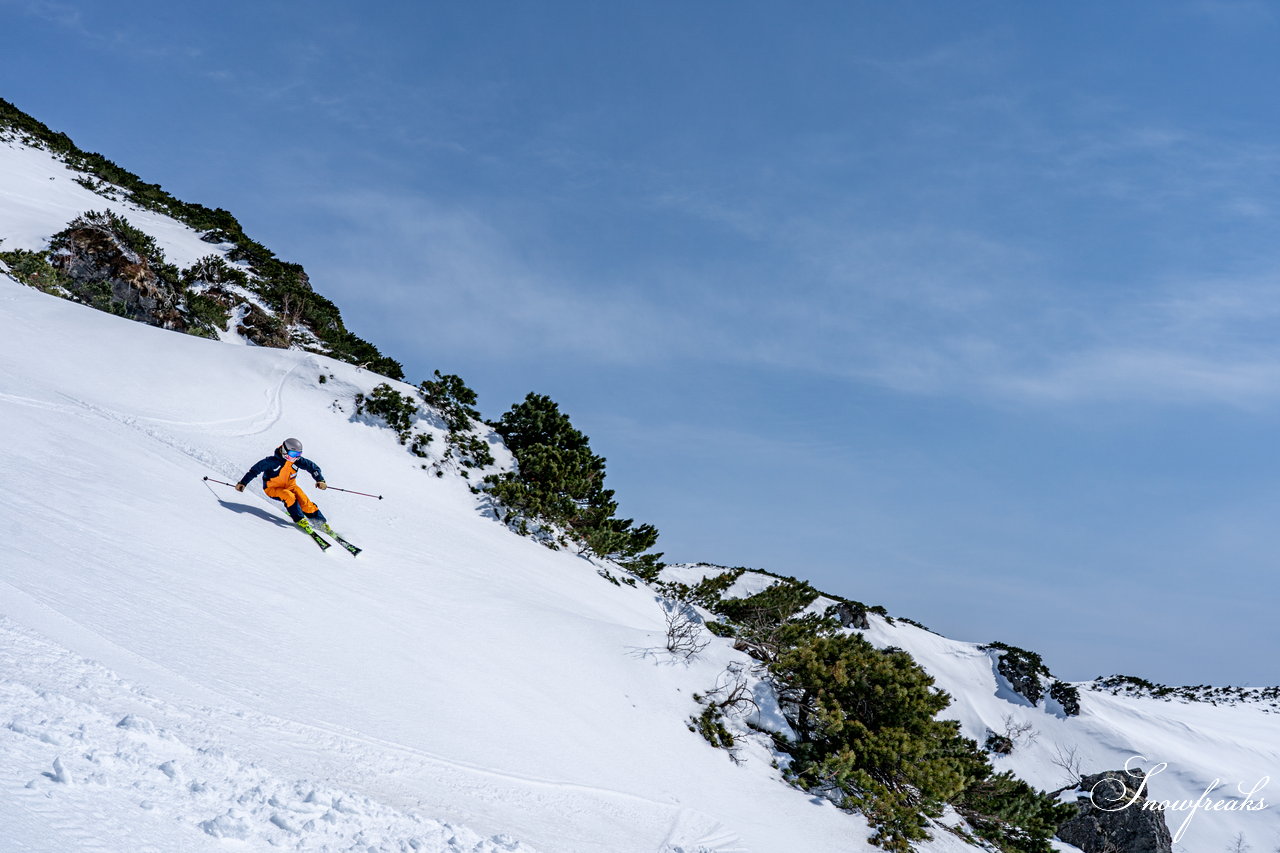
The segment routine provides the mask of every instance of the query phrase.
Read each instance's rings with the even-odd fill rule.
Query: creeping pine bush
[[[838,626],[831,617],[814,614],[799,614],[818,597],[818,592],[805,581],[780,581],[762,591],[746,598],[722,600],[712,606],[713,610],[726,618],[735,629],[737,640],[749,655],[766,663],[774,663],[784,651],[795,646],[803,637],[834,632]]]
[[[227,329],[230,318],[229,305],[236,301],[229,297],[225,287],[229,285],[248,287],[248,274],[229,265],[220,256],[210,255],[201,258],[181,271],[180,278],[186,291],[185,302],[185,313],[190,326],[189,333],[216,339],[219,331]],[[279,334],[287,338],[283,325],[279,325]]]
[[[481,415],[474,407],[478,396],[460,377],[434,370],[434,379],[423,381],[418,388],[424,402],[439,412],[446,425],[448,433],[444,458],[448,459],[457,457],[465,468],[482,468],[494,464],[495,460],[486,441],[474,432]]]
[[[1076,814],[1076,806],[1070,803],[1060,804],[1007,771],[997,774],[988,765],[972,769],[973,775],[963,792],[953,801],[953,805],[980,837],[1011,853],[1050,853],[1053,849],[1048,840],[1055,835],[1058,827]]]
[[[199,259],[182,271],[181,277],[184,284],[189,286],[202,284],[213,285],[235,285],[247,287],[249,283],[248,274],[228,264],[220,255],[209,255]]]
[[[486,476],[483,487],[509,511],[508,521],[518,525],[532,520],[547,523],[564,531],[587,552],[619,563],[644,580],[655,580],[661,568],[660,554],[645,553],[655,545],[659,534],[654,526],[616,517],[618,507],[613,490],[604,488],[605,458],[592,453],[587,436],[575,428],[549,396],[530,394],[491,425],[504,439],[517,461],[517,471]]]
[[[1056,679],[1049,688],[1049,695],[1061,705],[1065,714],[1069,716],[1077,716],[1080,712],[1080,697],[1077,686]]]
[[[125,316],[125,303],[115,298],[111,286],[106,282],[93,282],[78,284],[51,263],[45,253],[17,249],[0,253],[0,261],[4,262],[12,276],[18,281],[47,293],[83,303],[102,311],[120,316]]]
[[[153,266],[167,266],[164,252],[159,247],[154,238],[134,226],[124,218],[109,209],[104,211],[89,211],[78,217],[70,223],[67,230],[90,228],[103,231],[112,235],[124,246],[138,256],[146,260]],[[58,249],[58,236],[54,237],[53,248]]]
[[[69,279],[49,262],[47,256],[43,253],[19,249],[0,252],[0,262],[4,263],[12,277],[24,284],[54,295],[66,295],[68,291]]]
[[[737,581],[746,570],[742,568],[734,568],[715,575],[708,575],[692,585],[678,582],[663,582],[659,584],[660,590],[668,597],[678,602],[699,606],[714,611],[721,602],[723,593]]]
[[[451,374],[443,375],[438,369],[433,371],[434,379],[423,381],[419,387],[419,392],[426,403],[439,411],[450,431],[462,431],[470,429],[473,421],[480,419],[480,414],[474,407],[477,401],[477,395],[460,377]]]
[[[1001,652],[997,669],[1009,682],[1017,692],[1033,703],[1038,703],[1044,694],[1044,687],[1042,677],[1053,677],[1039,654],[1008,644],[996,641],[981,648],[997,650]]]
[[[226,306],[216,299],[203,293],[189,293],[185,299],[185,312],[189,325],[189,334],[214,339],[219,339],[218,331],[227,329],[230,318],[230,313]]]
[[[688,726],[690,730],[699,733],[713,747],[721,749],[732,749],[736,743],[733,735],[724,724],[724,716],[719,706],[709,702],[699,715],[690,717]],[[695,701],[702,701],[702,697],[695,695]]]
[[[417,404],[411,397],[401,394],[386,383],[381,383],[367,396],[362,393],[357,394],[355,400],[357,414],[369,414],[380,418],[396,433],[401,444],[406,444],[409,440],[411,428],[419,413]]]

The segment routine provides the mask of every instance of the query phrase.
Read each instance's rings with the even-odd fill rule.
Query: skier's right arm
[[[271,464],[272,460],[269,456],[268,458],[261,460],[252,467],[241,479],[236,485],[236,490],[242,492],[249,482],[256,476],[264,473],[267,468]]]

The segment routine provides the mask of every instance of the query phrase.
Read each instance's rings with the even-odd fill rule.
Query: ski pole
[[[234,488],[236,484],[231,483],[204,476],[202,480],[217,483],[224,485],[230,486]]]
[[[384,496],[376,495],[331,486],[327,486],[328,490],[333,491],[337,491],[355,494],[375,498],[382,500]]]

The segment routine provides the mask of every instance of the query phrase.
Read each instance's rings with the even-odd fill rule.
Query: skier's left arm
[[[327,488],[327,484],[321,470],[318,465],[306,458],[301,458],[297,464],[298,467],[306,471],[312,475],[316,482],[317,488],[323,490]]]

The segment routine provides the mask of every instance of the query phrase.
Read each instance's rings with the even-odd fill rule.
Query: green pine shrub
[[[238,325],[238,331],[249,340],[260,346],[275,348],[287,348],[291,342],[291,335],[279,316],[265,311],[256,304],[248,303],[247,308]]]
[[[0,252],[0,259],[6,266],[10,275],[19,282],[54,295],[68,295],[71,282],[64,274],[50,263],[46,254],[21,249]]]
[[[477,401],[477,395],[460,377],[451,374],[445,375],[438,370],[433,371],[434,379],[423,381],[419,387],[419,392],[426,403],[440,412],[448,429],[452,432],[459,432],[471,429],[472,421],[479,420],[480,414],[474,407]]]
[[[995,641],[981,648],[1002,651],[997,666],[998,670],[1017,692],[1033,704],[1037,704],[1046,692],[1041,677],[1052,677],[1051,672],[1044,663],[1042,657],[1037,653],[1001,642]]]
[[[199,259],[186,269],[182,270],[181,277],[183,284],[189,287],[199,285],[234,285],[244,287],[249,286],[249,277],[245,272],[230,265],[219,255],[209,255]]]
[[[735,636],[735,632],[731,624],[713,621],[705,622],[705,626],[709,632],[719,637],[728,638]]]
[[[926,818],[939,816],[945,804],[959,797],[984,763],[973,742],[962,739],[956,722],[934,719],[949,703],[949,695],[933,687],[933,680],[901,650],[878,650],[859,635],[818,633],[781,652],[770,668],[783,686],[780,695],[799,739],[792,749],[791,776],[805,789],[831,791],[841,805],[861,810],[878,830],[872,842],[891,851],[910,851],[912,842],[928,838]]]
[[[402,394],[394,389],[389,384],[381,383],[367,396],[362,393],[356,394],[356,414],[368,414],[382,419],[397,435],[399,441],[402,445],[408,443],[412,426],[418,417],[419,411],[417,404],[412,397]]]
[[[409,444],[409,451],[419,458],[427,458],[429,454],[428,449],[430,445],[434,440],[434,436],[428,433],[419,433],[414,435]]]
[[[989,767],[972,769],[974,776],[953,804],[980,837],[1009,853],[1051,853],[1054,849],[1050,841],[1061,824],[1076,814],[1077,808],[1073,803],[1061,804],[1035,789],[1009,772],[995,773]]]
[[[724,715],[720,708],[715,703],[708,703],[700,714],[689,718],[689,730],[699,733],[713,748],[732,749],[735,744],[735,739],[733,735],[724,724]],[[695,701],[699,701],[704,697],[695,697]]]
[[[1078,688],[1074,685],[1059,680],[1055,680],[1049,687],[1049,696],[1059,703],[1067,716],[1077,716],[1080,712],[1080,697]]]
[[[998,733],[990,730],[984,744],[984,748],[988,751],[998,754],[1006,755],[1012,753],[1015,745],[1013,739],[1007,735]]]
[[[230,319],[230,312],[221,301],[205,293],[189,293],[186,298],[186,313],[189,325],[188,331],[191,334],[212,339],[219,339],[218,331],[226,329]]]
[[[743,568],[734,568],[715,575],[709,575],[692,585],[675,582],[664,582],[659,585],[660,590],[668,597],[676,601],[702,607],[715,612],[723,595],[742,575],[747,570]]]
[[[764,590],[746,598],[722,600],[712,606],[712,610],[725,617],[735,626],[735,635],[741,648],[753,657],[768,664],[776,662],[784,651],[797,645],[809,637],[836,632],[840,625],[828,615],[809,614],[799,615],[818,595],[817,591],[805,581],[781,580]]]
[[[605,459],[593,453],[588,440],[549,397],[531,393],[491,425],[502,437],[516,459],[518,470],[485,477],[484,486],[491,496],[508,509],[508,522],[537,521],[561,529],[587,552],[619,563],[640,577],[655,580],[660,569],[660,554],[644,554],[655,545],[659,534],[654,526],[615,517],[618,507],[613,491],[604,487]]]
[[[87,211],[71,222],[63,234],[75,229],[93,229],[105,232],[113,236],[117,242],[147,262],[153,269],[157,267],[168,267],[164,252],[158,245],[154,238],[134,226],[123,217],[110,210],[102,211]],[[56,235],[52,244],[53,249],[60,249],[59,240],[60,235]]]
[[[495,460],[487,442],[475,432],[481,414],[474,408],[478,396],[460,377],[450,374],[445,376],[438,370],[434,370],[434,379],[423,381],[419,387],[419,393],[425,403],[438,411],[447,429],[445,459],[457,458],[465,468],[483,468],[493,465]]]
[[[116,298],[110,284],[104,281],[77,283],[50,262],[47,254],[25,250],[12,250],[7,252],[0,252],[0,260],[4,261],[11,274],[16,280],[50,294],[81,303],[102,311],[118,316],[126,316],[126,302]]]

